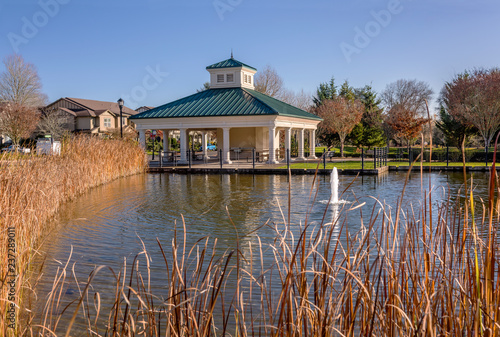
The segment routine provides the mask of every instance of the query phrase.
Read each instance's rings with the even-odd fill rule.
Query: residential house
[[[96,134],[104,134],[112,132],[120,128],[120,108],[117,102],[109,102],[75,98],[64,97],[48,105],[45,109],[57,109],[59,114],[63,120],[64,128],[72,132],[78,132]],[[122,122],[124,131],[134,128],[129,121],[129,118],[139,112],[123,106],[122,111]]]

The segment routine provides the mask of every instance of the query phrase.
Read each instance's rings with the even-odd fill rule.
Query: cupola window
[[[224,74],[218,74],[217,77],[217,83],[224,83]]]

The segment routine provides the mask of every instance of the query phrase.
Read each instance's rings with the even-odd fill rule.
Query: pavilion
[[[291,150],[292,129],[297,131],[298,160],[305,160],[304,153],[305,135],[309,136],[310,158],[315,158],[315,131],[322,118],[254,90],[254,76],[258,70],[232,58],[212,65],[206,68],[210,75],[210,89],[195,94],[149,110],[130,117],[139,133],[139,141],[144,147],[146,130],[162,130],[167,136],[173,131],[180,131],[180,164],[187,164],[188,138],[189,133],[194,131],[202,133],[203,154],[206,158],[208,154],[206,147],[208,131],[216,133],[218,147],[222,146],[222,157],[224,164],[231,164],[231,152],[243,149],[255,149],[256,153],[265,154],[271,164],[277,163],[277,150],[280,144],[280,132],[285,132],[284,150]],[[168,137],[164,136],[164,149],[168,148]]]

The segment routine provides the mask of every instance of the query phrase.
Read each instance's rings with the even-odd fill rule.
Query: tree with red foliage
[[[422,126],[427,120],[426,116],[427,114],[426,101],[430,101],[433,94],[432,90],[427,83],[421,81],[401,79],[388,85],[382,95],[382,99],[386,108],[386,115],[385,122],[391,130],[391,134],[393,138],[404,138],[409,144],[411,140],[417,137],[422,130]]]
[[[420,134],[422,130],[422,126],[428,121],[426,118],[416,116],[414,111],[402,105],[395,105],[387,112],[386,121],[385,121],[394,131],[393,138],[399,138],[407,140],[407,145],[409,145],[410,141],[415,138]]]
[[[340,96],[333,99],[325,99],[320,106],[316,108],[316,114],[323,119],[318,128],[324,131],[324,132],[337,133],[339,136],[341,144],[341,157],[343,157],[345,139],[352,130],[356,124],[360,122],[364,112],[364,106],[361,101],[354,99],[350,99]]]
[[[20,139],[30,137],[32,133],[36,128],[40,118],[40,113],[36,108],[27,106],[19,103],[8,103],[0,108],[0,133],[10,137],[14,145],[19,145]]]
[[[475,127],[484,139],[485,147],[488,148],[494,135],[500,128],[500,69],[495,68],[488,70],[478,69],[458,75],[450,82],[446,84],[443,90],[443,100],[448,108],[449,114],[458,120],[467,125]]]

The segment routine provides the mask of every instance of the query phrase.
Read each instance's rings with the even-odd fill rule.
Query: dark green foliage
[[[313,102],[316,107],[320,106],[324,100],[331,99],[333,99],[337,97],[337,86],[336,88],[334,77],[332,77],[329,83],[321,83],[319,86],[315,97],[313,97]]]
[[[339,96],[343,97],[351,101],[353,101],[357,98],[355,94],[355,89],[350,86],[347,80],[342,84],[342,85],[339,92]]]
[[[154,146],[154,152],[158,153],[161,150],[163,150],[163,143],[162,141],[158,142],[148,137],[146,140],[146,144],[148,152],[153,150],[153,144]]]
[[[349,137],[350,141],[357,147],[365,146],[369,148],[374,147],[380,147],[386,145],[386,139],[382,127],[382,109],[380,108],[381,100],[377,98],[377,94],[373,90],[371,86],[367,85],[366,87],[360,88],[354,90],[354,98],[361,100],[365,107],[365,111],[362,118],[361,122],[355,126]]]
[[[339,135],[335,133],[335,134],[327,132],[322,132],[320,127],[318,127],[318,130],[317,137],[320,143],[325,146],[330,147],[331,147],[339,143],[340,141]]]
[[[170,138],[171,149],[174,150],[176,150],[180,148],[180,145],[176,138]]]
[[[451,115],[448,112],[442,104],[439,113],[439,121],[436,122],[436,126],[443,132],[447,145],[454,146],[460,149],[463,141],[467,142],[469,138],[477,133],[477,131],[474,127],[466,125],[457,120]]]

